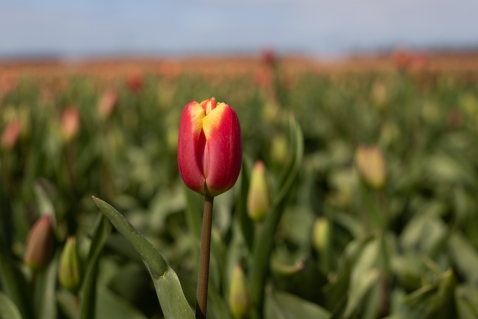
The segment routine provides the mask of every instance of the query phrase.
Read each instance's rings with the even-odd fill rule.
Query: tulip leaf
[[[5,246],[2,235],[0,232],[0,282],[2,285],[3,290],[18,308],[21,313],[23,319],[33,318],[33,312],[32,305],[30,302],[28,292],[29,292],[27,283],[22,273],[17,269],[13,263],[12,258],[8,253],[7,249],[3,248]]]
[[[266,318],[269,319],[275,318],[292,319],[296,318],[307,319],[328,319],[332,316],[329,312],[318,305],[300,298],[294,295],[288,293],[277,291],[273,291],[267,294]]]
[[[54,207],[46,192],[43,188],[40,183],[36,183],[34,186],[34,192],[36,196],[39,211],[42,216],[45,215],[51,215],[54,219],[55,217],[55,212]]]
[[[77,299],[75,295],[74,295],[69,291],[63,288],[59,289],[56,293],[56,300],[58,304],[59,308],[64,316],[69,319],[77,319],[77,312],[76,314],[77,306]]]
[[[55,293],[59,255],[58,253],[49,264],[46,269],[37,274],[34,289],[34,302],[36,317],[39,319],[57,318],[57,310],[55,300]]]
[[[478,284],[478,255],[475,248],[467,241],[461,233],[455,233],[450,239],[448,243],[448,248],[451,256],[456,266],[456,271],[470,283],[474,284]]]
[[[365,295],[372,287],[375,282],[379,279],[380,274],[378,270],[373,268],[364,272],[362,277],[358,278],[355,282],[351,283],[350,290],[349,299],[345,311],[344,318],[347,318],[351,317],[355,309],[359,306]]]
[[[94,318],[96,302],[96,286],[98,271],[98,267],[101,253],[111,229],[111,227],[109,223],[103,215],[100,215],[96,224],[91,244],[86,268],[83,280],[80,294],[81,298],[80,319]]]
[[[128,222],[124,216],[107,203],[98,198],[94,198],[95,203],[116,228],[129,242],[141,256],[152,278],[163,313],[166,319],[193,319],[194,315],[185,297],[178,278],[175,272],[169,266],[161,255],[152,244],[148,241]]]
[[[146,319],[145,315],[144,315],[138,310],[132,306],[122,298],[116,295],[104,286],[100,285],[98,288],[98,306],[96,310],[96,317],[92,317],[90,318],[104,319],[108,319],[112,318],[119,319]]]
[[[187,200],[187,206],[185,211],[186,219],[189,228],[198,240],[200,239],[201,235],[201,224],[202,226],[201,215],[197,212],[197,207],[201,207],[203,204],[203,197],[186,187],[183,188],[186,194]]]
[[[240,228],[245,242],[248,249],[252,252],[254,240],[254,224],[248,214],[247,209],[247,201],[248,193],[250,178],[250,167],[246,158],[244,158],[242,166],[241,175],[241,185],[240,195],[238,199],[237,205],[237,209]]]
[[[272,207],[268,213],[261,232],[254,245],[253,258],[253,266],[251,276],[251,294],[253,306],[253,314],[255,318],[261,318],[263,305],[265,282],[270,262],[269,262],[273,246],[273,240],[286,203],[287,195],[300,170],[303,156],[303,136],[300,126],[294,118],[290,117],[290,145],[293,156],[289,164],[285,169],[285,173],[278,187],[279,191],[274,199]]]
[[[0,291],[0,319],[22,319],[22,317],[18,309],[11,299],[7,298],[9,297]]]

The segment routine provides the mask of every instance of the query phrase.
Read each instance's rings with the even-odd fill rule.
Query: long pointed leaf
[[[37,275],[35,280],[34,303],[36,315],[37,319],[48,319],[57,317],[57,311],[55,297],[55,293],[59,255],[58,253],[50,263],[47,268]]]
[[[271,209],[268,214],[261,233],[254,246],[253,259],[253,265],[251,277],[251,295],[254,308],[253,311],[254,318],[262,318],[262,312],[264,296],[264,288],[269,265],[269,261],[273,246],[273,239],[285,205],[288,193],[299,172],[302,163],[303,151],[303,139],[302,132],[299,125],[293,117],[290,117],[291,146],[293,157],[289,166],[284,170],[287,172],[280,185],[278,194],[275,198]]]
[[[151,243],[144,238],[126,219],[126,218],[107,203],[98,198],[94,198],[96,204],[115,227],[130,243],[141,256],[153,279],[159,301],[164,315],[166,319],[194,319],[194,314],[185,297],[178,278],[175,272],[169,266],[161,255]]]
[[[4,291],[11,299],[18,308],[21,314],[24,319],[33,318],[33,314],[32,305],[29,299],[27,283],[22,273],[15,266],[11,257],[4,247],[5,245],[0,234],[0,282],[2,283],[2,287]]]
[[[0,319],[22,319],[22,318],[18,309],[14,303],[7,296],[1,292],[0,293]]]
[[[111,229],[111,226],[104,216],[101,215],[96,225],[88,257],[88,260],[80,294],[81,298],[80,319],[85,319],[94,318],[96,302],[96,286],[99,261],[101,253]]]

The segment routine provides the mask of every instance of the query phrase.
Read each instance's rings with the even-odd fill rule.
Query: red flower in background
[[[107,118],[110,116],[114,109],[116,105],[118,98],[118,92],[112,89],[108,89],[103,92],[103,93],[98,101],[97,110],[101,118]]]
[[[404,70],[408,68],[410,64],[411,58],[409,51],[408,51],[404,49],[397,49],[393,52],[392,57],[393,63],[395,67],[399,70]]]
[[[79,133],[80,125],[79,110],[75,107],[72,106],[65,109],[62,115],[61,122],[61,129],[65,139],[68,141],[74,138]]]
[[[131,92],[133,93],[137,93],[143,88],[143,84],[144,85],[142,76],[138,73],[134,73],[134,74],[129,75],[126,80],[126,85]]]
[[[8,149],[12,149],[15,145],[19,137],[21,132],[22,126],[21,122],[18,120],[11,120],[6,126],[3,131],[2,135],[1,144],[3,148]]]

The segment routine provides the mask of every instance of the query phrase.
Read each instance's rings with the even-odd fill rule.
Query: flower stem
[[[198,281],[196,305],[196,319],[206,319],[208,287],[209,270],[210,252],[211,234],[212,218],[212,210],[214,197],[206,195],[205,197],[203,219],[201,237],[200,255],[198,277]]]

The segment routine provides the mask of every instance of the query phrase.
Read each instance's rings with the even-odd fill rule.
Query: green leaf
[[[19,311],[16,306],[8,297],[8,296],[0,292],[0,319],[22,319],[22,318]]]
[[[89,252],[88,259],[80,293],[81,302],[80,315],[80,319],[88,319],[94,317],[96,302],[96,286],[98,271],[98,267],[101,253],[111,229],[111,227],[109,223],[103,215],[100,215],[94,231],[94,233]]]
[[[373,268],[364,272],[363,275],[350,285],[350,293],[347,305],[344,316],[344,318],[349,318],[357,308],[367,292],[370,290],[374,283],[379,279],[380,273],[378,269]]]
[[[286,168],[279,184],[277,196],[274,199],[271,209],[268,213],[259,237],[254,245],[253,258],[253,266],[251,276],[251,293],[254,317],[258,318],[262,317],[262,313],[264,294],[264,288],[269,265],[269,261],[273,246],[273,240],[287,200],[287,195],[298,174],[302,163],[303,153],[303,137],[301,129],[296,120],[291,116],[289,120],[290,124],[290,145],[293,156],[289,164]]]
[[[357,264],[357,260],[365,253],[363,253],[373,240],[373,236],[365,236],[351,241],[346,247],[340,261],[340,265],[337,279],[327,284],[323,289],[326,299],[327,309],[335,309],[337,313],[343,312],[345,308],[340,305],[345,304],[346,293],[348,288],[353,267]]]
[[[468,283],[478,284],[478,254],[473,246],[459,233],[454,233],[456,234],[452,235],[448,243],[448,247],[450,254],[456,265],[457,271],[466,279]]]
[[[51,261],[46,269],[38,273],[36,277],[34,289],[34,303],[36,318],[41,319],[48,319],[57,317],[57,311],[55,299],[55,293],[57,276],[58,272],[57,267],[58,269],[59,253]]]
[[[24,276],[14,264],[12,258],[4,246],[3,238],[0,233],[0,280],[3,290],[6,294],[14,303],[18,308],[23,318],[26,319],[33,318],[32,304],[29,298],[29,291],[27,283]]]
[[[67,318],[72,319],[77,319],[77,311],[76,311],[78,306],[77,297],[67,290],[63,288],[60,288],[56,293],[56,299],[58,303],[58,305],[61,310],[61,311]]]
[[[176,274],[169,266],[159,252],[153,247],[151,243],[144,238],[120,213],[107,203],[97,198],[93,198],[96,204],[115,227],[129,242],[141,256],[153,280],[161,307],[166,319],[193,319],[194,315],[185,297],[178,278]]]
[[[241,173],[241,184],[240,195],[238,199],[237,206],[237,214],[241,231],[248,250],[253,251],[254,235],[255,230],[254,223],[249,216],[247,212],[247,201],[249,185],[250,171],[250,161],[245,157],[243,161]]]
[[[51,215],[54,219],[52,220],[55,220],[55,212],[54,207],[52,203],[47,194],[40,184],[41,183],[35,183],[34,188],[34,192],[36,197],[38,208],[40,215]]]
[[[332,316],[328,311],[316,304],[302,299],[294,295],[278,291],[273,291],[267,294],[266,307],[266,319],[293,319],[297,318],[306,319],[328,319]]]
[[[109,319],[113,318],[118,319],[146,319],[146,316],[144,315],[138,310],[132,306],[122,298],[116,295],[104,286],[100,285],[98,288],[98,306],[96,310],[96,318],[101,319]]]
[[[195,236],[199,240],[201,236],[201,227],[202,223],[201,218],[202,215],[199,213],[197,208],[203,206],[203,199],[200,195],[186,187],[183,188],[186,194],[187,200],[187,206],[185,212],[187,224],[189,229]]]

